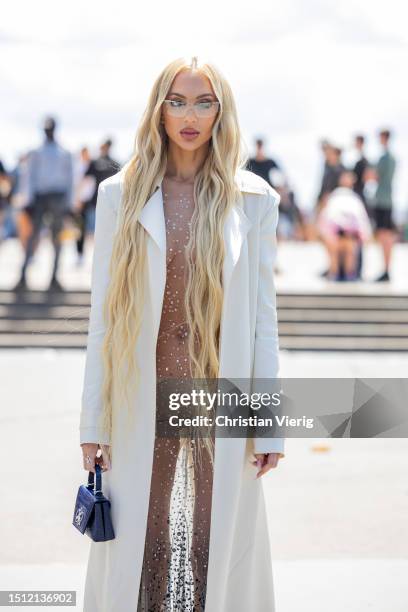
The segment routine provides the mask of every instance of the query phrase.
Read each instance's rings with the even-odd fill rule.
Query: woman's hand
[[[111,450],[110,445],[106,445],[104,444],[100,445],[96,443],[82,443],[81,446],[83,454],[83,466],[85,470],[95,472],[95,465],[96,463],[100,465],[102,472],[104,472],[111,469]],[[101,455],[97,455],[99,449],[101,449]]]
[[[277,467],[278,462],[282,455],[281,453],[270,453],[266,454],[253,454],[257,459],[251,463],[259,469],[256,478],[260,477],[271,469]]]

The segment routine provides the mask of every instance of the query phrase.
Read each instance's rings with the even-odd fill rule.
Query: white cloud
[[[62,5],[46,0],[35,3],[16,0],[8,7],[0,38],[1,53],[0,90],[4,108],[0,123],[3,139],[0,154],[10,164],[25,145],[30,148],[40,140],[39,123],[44,113],[55,112],[60,120],[59,134],[65,145],[76,149],[87,141],[95,147],[108,134],[115,136],[117,157],[126,158],[132,149],[136,128],[154,79],[168,61],[182,55],[206,55],[218,65],[230,81],[236,96],[243,132],[249,145],[253,136],[265,133],[272,151],[285,166],[298,192],[301,204],[309,205],[313,200],[320,171],[318,140],[326,135],[348,146],[353,133],[360,130],[369,134],[369,154],[377,157],[376,129],[383,125],[390,125],[396,132],[394,147],[399,159],[396,195],[399,207],[406,204],[408,193],[408,126],[405,116],[408,94],[404,81],[407,59],[407,35],[403,2],[396,0],[386,2],[304,0],[220,3],[213,0],[197,5],[181,0],[176,3],[158,2],[143,5],[128,1],[113,3],[71,1]]]

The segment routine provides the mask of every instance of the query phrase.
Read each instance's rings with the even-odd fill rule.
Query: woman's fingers
[[[83,453],[83,465],[85,470],[95,472],[95,465],[98,464],[103,472],[111,469],[111,449],[110,445],[106,445],[104,444],[100,445],[96,443],[85,443],[81,445]],[[98,454],[99,449],[101,449],[101,453]]]
[[[81,445],[82,450],[83,454],[83,466],[85,470],[95,472],[95,467],[96,457],[99,445],[95,443],[86,443]]]
[[[111,449],[110,445],[106,445],[105,444],[101,445],[102,456],[100,457],[101,461],[101,465],[102,471],[107,471],[111,469]]]
[[[256,478],[260,477],[266,473],[271,469],[276,467],[278,463],[280,457],[279,453],[270,453],[266,454],[255,454],[256,460],[252,462],[259,470],[257,473]]]

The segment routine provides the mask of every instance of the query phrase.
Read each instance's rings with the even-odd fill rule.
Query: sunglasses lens
[[[194,110],[195,114],[200,117],[209,117],[215,115],[218,109],[218,102],[202,102],[191,105]],[[188,105],[186,103],[174,100],[167,100],[165,101],[168,113],[170,116],[179,117],[183,117],[187,113]]]

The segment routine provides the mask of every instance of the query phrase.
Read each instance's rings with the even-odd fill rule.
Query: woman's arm
[[[266,210],[263,214],[260,227],[259,266],[255,336],[253,379],[277,379],[279,367],[279,351],[276,300],[276,293],[274,281],[274,267],[277,251],[276,229],[278,220],[280,195],[272,188],[268,192]],[[254,442],[254,453],[279,453],[284,457],[284,438],[262,437],[255,437]]]
[[[85,370],[81,405],[80,424],[80,444],[86,442],[91,443],[110,444],[109,434],[101,426],[99,422],[102,411],[101,395],[103,378],[103,366],[101,354],[102,343],[105,332],[105,324],[103,318],[103,306],[109,279],[109,269],[116,224],[116,210],[108,195],[104,181],[99,185],[97,197],[91,287],[91,305],[89,321]]]

